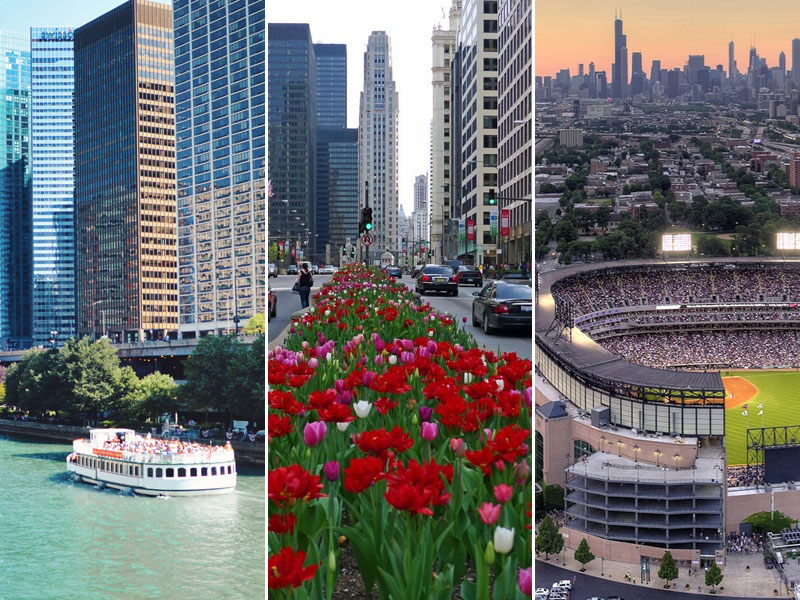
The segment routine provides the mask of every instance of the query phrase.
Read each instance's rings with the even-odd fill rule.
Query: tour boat
[[[73,473],[73,479],[97,485],[152,496],[172,496],[218,494],[234,491],[236,483],[236,468],[233,450],[228,442],[223,446],[208,446],[203,444],[151,439],[150,435],[143,437],[128,429],[92,429],[89,438],[73,440],[73,452],[67,458],[67,470]]]

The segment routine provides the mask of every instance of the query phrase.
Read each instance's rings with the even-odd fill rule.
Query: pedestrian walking
[[[299,288],[299,292],[301,303],[301,308],[305,308],[309,306],[309,299],[311,288],[313,285],[313,275],[310,269],[309,263],[306,262],[302,263],[296,281]]]

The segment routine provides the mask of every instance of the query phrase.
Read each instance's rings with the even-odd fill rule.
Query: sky
[[[432,115],[432,94],[431,79],[432,51],[431,38],[433,27],[441,23],[444,29],[449,27],[450,0],[406,0],[399,2],[388,2],[369,0],[294,0],[282,2],[268,0],[266,9],[267,23],[309,23],[313,43],[347,43],[348,76],[348,128],[358,128],[359,95],[363,88],[363,57],[371,31],[386,31],[391,40],[393,72],[399,99],[399,199],[408,217],[413,208],[413,185],[415,176],[428,173],[430,166],[430,122]]]
[[[642,51],[643,69],[649,77],[652,60],[661,60],[661,68],[683,67],[689,54],[705,54],[705,64],[713,69],[719,63],[728,72],[728,44],[732,39],[735,44],[735,59],[740,73],[747,70],[750,43],[753,39],[759,56],[765,58],[769,67],[777,66],[779,53],[785,52],[787,69],[791,69],[791,39],[800,36],[800,17],[796,2],[787,0],[676,0],[535,0],[535,72],[537,76],[555,75],[560,69],[569,68],[571,75],[577,75],[579,63],[584,63],[585,73],[593,60],[596,70],[605,70],[610,85],[614,49],[613,44],[615,10],[622,12],[623,33],[627,35],[628,56],[637,51]]]
[[[80,27],[125,2],[127,0],[0,0],[2,8],[2,19],[0,19],[0,29],[28,34],[30,26],[53,27]],[[171,4],[171,0],[155,0],[162,3]]]

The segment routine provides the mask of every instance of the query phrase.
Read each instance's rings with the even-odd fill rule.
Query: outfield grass
[[[763,427],[771,427],[789,425],[800,425],[800,371],[722,371],[722,376],[739,376],[749,381],[759,389],[755,397],[748,401],[747,417],[742,415],[743,407],[739,406],[726,410],[725,421],[726,440],[725,441],[729,465],[746,464],[747,460],[746,447],[746,428],[748,419],[750,428],[760,428],[762,424],[762,417],[757,415],[759,411],[758,404],[764,404]]]

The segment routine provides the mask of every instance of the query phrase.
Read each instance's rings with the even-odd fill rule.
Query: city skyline
[[[434,27],[439,24],[446,29],[451,0],[414,0],[410,3],[381,5],[380,9],[364,0],[348,2],[349,11],[343,12],[340,5],[314,0],[303,3],[271,4],[269,8],[267,22],[272,23],[308,23],[314,44],[347,44],[347,128],[358,128],[360,94],[363,90],[363,57],[370,34],[374,31],[386,31],[392,42],[394,75],[400,97],[399,116],[399,200],[408,216],[413,210],[413,175],[429,171],[430,118],[432,114],[431,67],[432,59],[431,38]],[[363,195],[363,181],[359,188]]]
[[[705,55],[705,64],[713,68],[719,63],[728,71],[728,43],[734,41],[735,57],[739,72],[746,71],[751,42],[769,66],[777,66],[781,50],[787,57],[786,69],[791,69],[791,40],[800,37],[800,21],[774,18],[778,11],[788,11],[793,6],[786,2],[774,0],[756,5],[739,0],[723,3],[691,3],[685,0],[646,6],[640,3],[603,1],[594,3],[548,1],[536,3],[535,26],[535,72],[537,76],[555,76],[559,70],[569,68],[571,74],[577,74],[580,63],[588,73],[590,61],[595,63],[595,71],[605,71],[610,86],[614,48],[614,14],[623,20],[629,58],[633,52],[642,52],[643,71],[649,73],[652,60],[660,60],[663,69],[683,68],[690,54]],[[570,44],[564,44],[565,31],[569,34]]]

